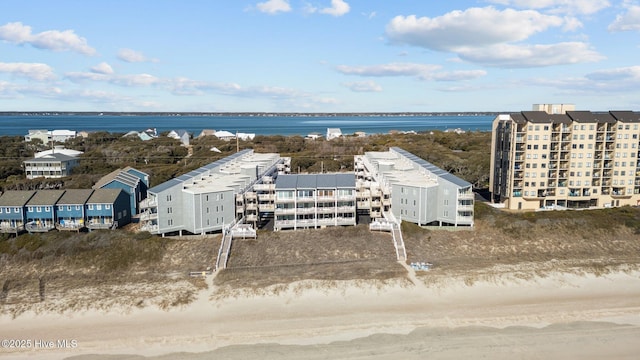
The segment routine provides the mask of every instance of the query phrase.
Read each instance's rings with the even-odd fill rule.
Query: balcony
[[[275,210],[275,214],[278,215],[291,214],[295,214],[296,209],[294,208],[276,208]]]
[[[255,184],[253,187],[254,191],[274,191],[275,189],[275,184],[266,184],[262,183],[264,184]]]
[[[155,197],[154,198],[148,197],[140,202],[139,204],[140,208],[151,208],[156,207],[158,206]]]
[[[314,207],[310,207],[306,208],[297,208],[296,211],[297,214],[312,214],[316,212],[316,208]],[[277,211],[276,213],[278,213]]]
[[[259,211],[262,212],[274,212],[275,210],[275,205],[266,203],[264,204],[260,203],[262,204],[259,204]]]

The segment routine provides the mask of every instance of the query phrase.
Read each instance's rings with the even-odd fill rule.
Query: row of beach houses
[[[32,232],[46,232],[54,229],[79,231],[85,229],[112,229],[123,226],[131,222],[132,218],[138,211],[138,205],[146,196],[149,185],[149,175],[131,167],[127,167],[106,175],[96,183],[92,189],[43,190],[23,191],[5,191],[0,197],[0,232],[18,234],[25,231]]]

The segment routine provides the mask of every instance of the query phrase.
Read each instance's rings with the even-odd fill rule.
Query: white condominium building
[[[312,228],[321,228],[329,226],[356,225],[356,199],[355,178],[354,174],[339,173],[332,174],[281,175],[276,179],[275,186],[276,193],[274,230]]]
[[[273,153],[254,153],[253,150],[247,149],[197,169],[149,189],[147,199],[141,202],[141,229],[156,234],[168,234],[173,233],[181,235],[184,233],[197,234],[219,231],[241,219],[244,215],[245,204],[240,203],[241,211],[236,211],[238,198],[243,199],[243,194],[252,192],[254,184],[260,184],[266,179],[272,179],[278,176],[278,173],[284,171],[290,159]]]
[[[473,226],[474,197],[471,184],[400,148],[394,147],[386,152],[370,152],[354,157],[356,180],[358,211],[368,211],[372,218],[389,217],[390,213],[397,220],[407,221],[423,225]]]
[[[638,148],[640,144],[640,112],[624,111],[594,112],[568,110],[562,113],[551,114],[546,111],[525,111],[518,113],[498,115],[493,123],[490,184],[493,202],[503,203],[507,209],[530,210],[542,208],[596,208],[640,204],[640,164],[638,160]]]

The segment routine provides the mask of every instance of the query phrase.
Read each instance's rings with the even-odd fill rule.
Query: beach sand
[[[437,281],[429,281],[429,275],[382,286],[371,282],[333,282],[303,281],[264,295],[243,294],[217,299],[211,277],[209,289],[201,292],[197,300],[185,307],[166,311],[154,308],[135,309],[114,309],[108,312],[89,311],[70,314],[24,314],[14,319],[7,317],[0,318],[0,339],[33,340],[29,349],[0,349],[0,357],[20,359],[139,359],[148,357],[162,359],[238,359],[242,358],[281,359],[422,359],[427,358],[450,359],[470,358],[507,359],[521,358],[530,359],[637,359],[640,348],[640,271],[618,271],[599,276],[582,273],[552,273],[542,277],[533,276],[525,280],[506,275],[470,282],[460,278],[440,276]],[[34,348],[37,340],[42,345],[44,341],[73,340],[77,342],[74,348]]]

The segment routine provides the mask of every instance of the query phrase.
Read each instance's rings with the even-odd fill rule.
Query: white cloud
[[[66,78],[74,82],[93,81],[110,83],[116,85],[127,87],[140,87],[156,85],[161,85],[164,81],[152,75],[146,74],[128,74],[122,75],[110,73],[84,72],[71,72],[65,74]]]
[[[343,0],[331,0],[331,7],[324,8],[320,10],[320,13],[335,16],[337,17],[342,16],[346,14],[350,11],[350,7],[348,3],[347,3]]]
[[[595,51],[589,48],[587,44],[580,42],[568,42],[549,45],[519,45],[501,44],[480,48],[475,48],[461,49],[457,54],[464,60],[489,66],[512,68],[518,68],[539,67],[566,64],[572,64],[586,62],[596,62],[604,59],[604,57]]]
[[[474,79],[486,76],[487,72],[484,70],[460,70],[462,71],[442,72],[436,73],[432,75],[433,80],[440,81],[461,81]]]
[[[389,64],[385,64],[366,66],[351,66],[341,65],[336,67],[337,72],[347,75],[370,76],[376,77],[399,76],[409,76],[416,77],[422,80],[447,81],[458,81],[474,79],[486,75],[486,71],[482,70],[458,71],[449,72],[441,71],[441,66],[428,64],[402,63],[393,63]]]
[[[36,48],[57,51],[72,51],[86,55],[95,55],[97,51],[88,45],[86,39],[75,34],[73,30],[57,31],[59,30],[51,30],[33,34],[30,26],[23,25],[21,22],[14,22],[0,26],[0,39],[15,44],[28,44]]]
[[[511,9],[499,10],[492,7],[484,8],[471,8],[464,11],[453,11],[442,16],[433,18],[410,16],[397,16],[387,26],[386,33],[392,43],[412,45],[438,51],[453,52],[466,61],[491,66],[513,68],[535,67],[598,61],[604,58],[584,42],[569,42],[553,44],[520,44],[530,37],[553,27],[562,27],[566,30],[575,30],[583,25],[580,21],[571,16],[563,17],[542,14],[533,10],[519,11]]]
[[[566,94],[590,96],[605,96],[610,97],[612,93],[619,93],[632,96],[640,86],[640,66],[632,66],[619,68],[603,69],[589,73],[582,77],[560,78],[534,78],[526,80],[522,85],[534,85],[555,88]]]
[[[502,5],[528,9],[543,9],[553,13],[586,14],[586,15],[595,13],[608,7],[612,4],[607,0],[487,0],[488,2]]]
[[[287,0],[268,0],[268,1],[256,4],[256,8],[263,13],[274,14],[281,12],[287,12],[291,11],[291,6]]]
[[[376,77],[391,76],[416,76],[423,77],[441,68],[439,65],[420,64],[410,63],[393,63],[389,64],[385,64],[365,66],[354,66],[340,65],[336,67],[336,70],[341,73],[347,75],[372,76]]]
[[[15,99],[22,98],[26,95],[31,96],[35,96],[43,98],[56,98],[63,92],[60,88],[53,86],[44,86],[40,83],[34,84],[18,84],[0,81],[0,98],[9,99]]]
[[[113,69],[108,63],[104,62],[101,63],[91,68],[91,72],[99,74],[106,74],[106,75],[114,73]]]
[[[624,31],[636,31],[640,30],[640,6],[634,5],[628,7],[626,12],[622,14],[617,15],[616,19],[609,25],[608,30],[613,32]]]
[[[117,56],[120,60],[131,63],[146,62],[156,62],[159,60],[146,57],[142,52],[137,51],[130,49],[124,48],[119,50]]]
[[[341,84],[346,87],[355,92],[382,92],[382,87],[378,84],[373,81],[361,81],[359,82],[349,82]]]
[[[551,27],[558,27],[564,25],[564,20],[558,16],[545,15],[533,10],[523,11],[517,11],[512,9],[498,10],[492,7],[472,8],[463,11],[453,11],[439,17],[432,18],[424,17],[418,18],[414,15],[406,16],[397,16],[387,25],[386,34],[392,43],[413,45],[441,51],[454,51],[459,48],[468,46],[481,47],[506,42],[522,41],[537,33],[544,31]]]
[[[7,73],[18,76],[24,77],[35,80],[39,81],[43,81],[52,80],[56,78],[52,68],[49,65],[41,63],[0,63],[0,73]]]
[[[586,75],[587,79],[599,81],[629,81],[640,82],[640,66],[632,66],[630,67],[623,67],[619,68],[607,69],[596,71]]]

